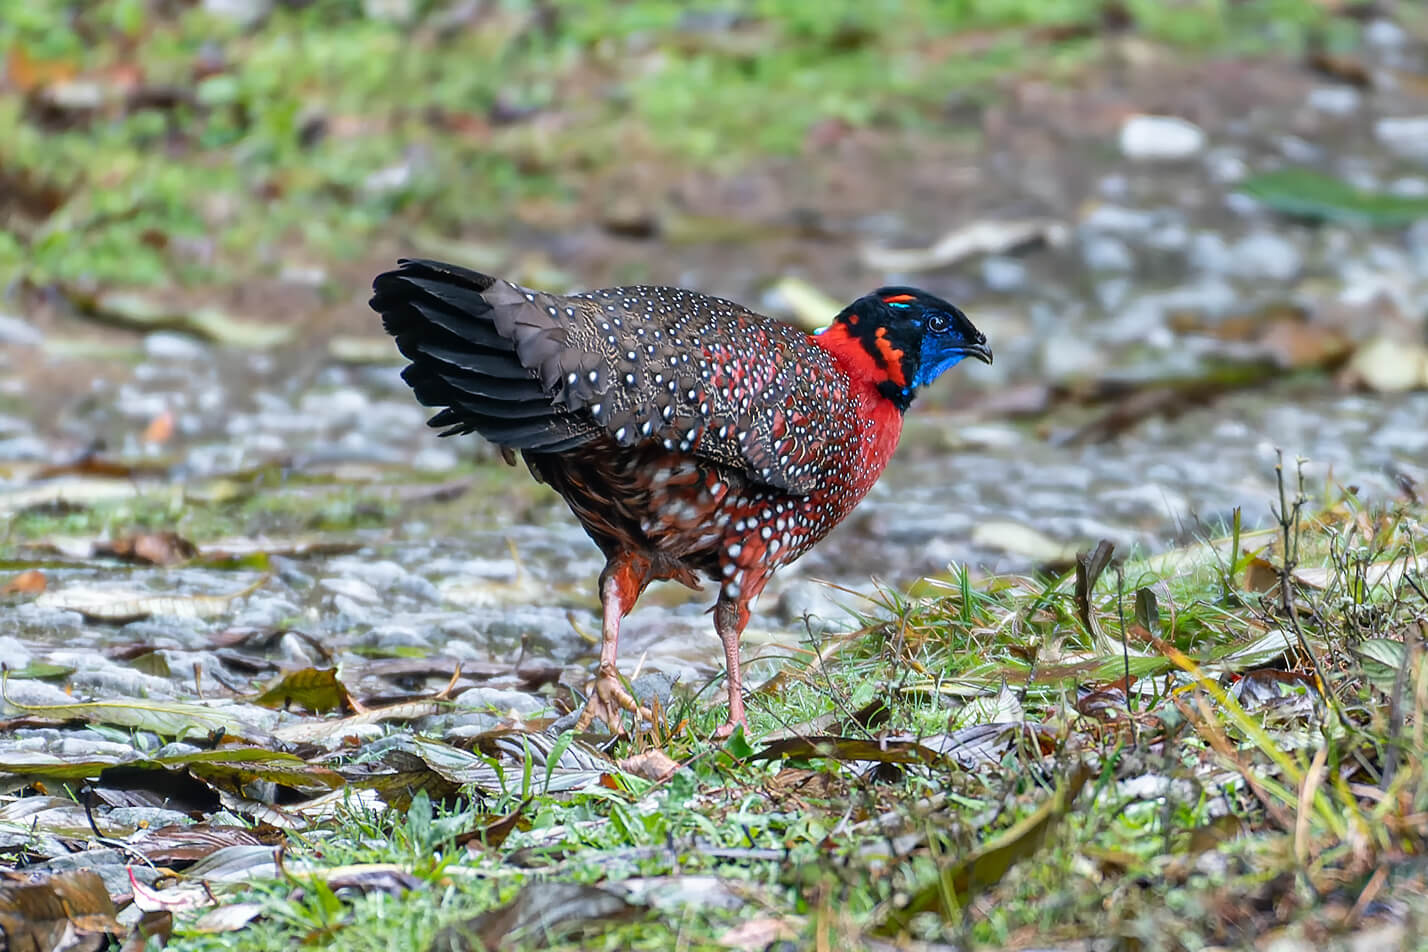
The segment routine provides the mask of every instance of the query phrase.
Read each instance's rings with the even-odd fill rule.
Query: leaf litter
[[[1428,546],[1410,511],[1363,513],[1349,498],[1277,532],[1233,533],[1144,561],[1124,561],[1109,543],[1067,556],[1061,574],[970,581],[964,573],[927,580],[908,594],[885,589],[858,634],[832,636],[784,664],[753,696],[762,710],[812,708],[762,735],[713,746],[704,738],[717,712],[670,696],[648,732],[615,742],[567,733],[557,718],[500,714],[502,685],[547,696],[557,711],[576,705],[561,665],[470,660],[441,652],[355,651],[288,626],[232,624],[245,599],[282,577],[267,572],[223,595],[178,595],[109,585],[90,565],[161,579],[205,562],[215,545],[190,546],[168,529],[113,534],[118,543],[69,547],[72,562],[42,594],[11,593],[43,609],[82,611],[91,624],[148,624],[172,616],[209,626],[193,654],[219,686],[166,674],[170,696],[36,695],[41,685],[68,684],[82,669],[36,659],[6,674],[0,757],[0,851],[55,883],[75,850],[112,858],[91,861],[118,916],[45,928],[166,929],[176,936],[263,934],[310,915],[307,934],[341,938],[365,903],[461,896],[425,935],[423,947],[490,949],[579,944],[601,929],[637,936],[659,909],[699,917],[734,948],[756,936],[807,935],[825,915],[763,915],[804,890],[831,896],[857,882],[856,941],[963,934],[990,922],[992,905],[1056,872],[1058,889],[1083,866],[1061,867],[1068,851],[1103,877],[1159,876],[1198,855],[1232,863],[1270,832],[1293,838],[1295,863],[1325,891],[1373,863],[1423,850],[1427,788],[1420,755],[1398,752],[1421,722],[1426,680],[1421,555]],[[111,662],[140,668],[171,651],[140,638],[105,649]],[[343,558],[346,544],[271,540],[289,558]],[[1138,844],[1147,823],[1178,846],[1151,855]],[[473,721],[462,697],[493,690],[496,706]],[[228,553],[262,554],[258,538],[224,543]],[[248,568],[209,560],[202,570],[230,577]],[[1089,924],[1103,914],[1088,905],[1075,914]],[[1358,829],[1356,854],[1337,847]]]

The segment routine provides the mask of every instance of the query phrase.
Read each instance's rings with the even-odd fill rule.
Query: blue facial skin
[[[910,384],[909,390],[915,390],[933,382],[942,374],[968,356],[968,349],[977,346],[977,342],[968,340],[952,326],[940,332],[929,330],[923,335],[919,357],[919,368]],[[899,302],[889,306],[905,310],[914,306],[909,303]],[[911,321],[914,327],[922,328],[923,319]]]
[[[965,348],[967,343],[951,334],[941,335],[928,334],[923,341],[921,351],[919,368],[912,382],[913,388],[919,388],[931,383],[943,373],[967,357]]]
[[[905,411],[917,391],[966,358],[973,357],[991,364],[992,355],[984,337],[957,308],[932,298],[939,306],[933,306],[929,295],[909,288],[890,287],[881,289],[850,306],[850,311],[867,301],[897,313],[896,319],[890,321],[873,311],[874,327],[881,335],[887,327],[895,345],[908,355],[903,362],[904,373],[912,369],[915,354],[916,367],[905,386],[894,388],[889,380],[879,387],[881,393]]]

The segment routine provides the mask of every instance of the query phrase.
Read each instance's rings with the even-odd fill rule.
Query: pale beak
[[[960,350],[967,356],[975,358],[984,362],[990,365],[993,363],[993,354],[989,346],[984,342],[965,346]]]

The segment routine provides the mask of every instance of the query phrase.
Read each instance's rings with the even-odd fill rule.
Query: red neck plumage
[[[849,377],[848,400],[856,407],[858,417],[866,422],[859,449],[870,486],[882,472],[896,447],[901,433],[903,412],[879,391],[879,385],[891,382],[902,386],[891,374],[901,375],[900,352],[886,353],[886,364],[876,359],[862,340],[850,333],[848,327],[841,322],[836,322],[824,332],[810,337],[811,342],[829,352]]]

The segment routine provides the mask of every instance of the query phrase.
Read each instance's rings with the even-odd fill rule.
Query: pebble
[[[40,632],[76,629],[84,625],[83,615],[76,611],[54,608],[34,602],[27,602],[14,608],[12,617],[17,621],[22,622],[28,630]]]
[[[853,597],[815,579],[797,579],[781,593],[774,608],[777,618],[786,625],[799,628],[807,621],[809,633],[815,636],[833,631],[847,631],[856,623],[846,606],[856,601]]]
[[[1246,236],[1237,241],[1229,252],[1228,269],[1234,275],[1248,279],[1266,279],[1284,282],[1296,277],[1303,265],[1302,253],[1294,243],[1280,233],[1267,231],[1259,231]]]
[[[373,626],[362,639],[364,643],[377,647],[388,648],[398,646],[429,648],[445,639],[440,626],[436,624],[417,624],[408,619],[403,621],[386,623]]]
[[[1125,157],[1135,161],[1178,161],[1191,158],[1203,151],[1207,143],[1207,136],[1199,126],[1180,117],[1157,115],[1135,115],[1127,119],[1120,130],[1119,141],[1120,150]]]
[[[1376,121],[1374,125],[1374,134],[1379,143],[1399,157],[1417,161],[1428,162],[1428,115],[1415,117],[1383,118]]]
[[[497,688],[477,687],[466,691],[455,698],[455,705],[459,707],[502,714],[512,711],[522,716],[534,715],[547,709],[549,705],[543,698],[528,693]]]
[[[382,599],[373,585],[361,579],[349,577],[330,577],[322,579],[319,583],[320,587],[355,602],[371,605],[380,603]]]
[[[1105,366],[1106,356],[1103,349],[1084,335],[1067,333],[1057,333],[1045,338],[1042,343],[1040,357],[1043,377],[1049,380],[1059,382],[1078,377],[1092,377]]]
[[[1417,270],[1420,276],[1428,279],[1428,218],[1417,220],[1407,231],[1407,242]]]
[[[145,336],[143,346],[146,356],[154,360],[177,361],[205,361],[211,356],[210,349],[202,342],[190,336],[171,332],[155,332]]]
[[[1209,151],[1205,158],[1206,171],[1211,180],[1221,185],[1233,185],[1243,180],[1249,173],[1249,166],[1237,150],[1229,148],[1217,148]]]
[[[1014,258],[993,255],[984,259],[982,263],[982,280],[989,290],[999,293],[1010,293],[1022,289],[1027,284],[1027,268],[1024,263]]]
[[[245,28],[255,25],[267,17],[272,8],[272,0],[203,0],[202,5],[205,12],[216,18],[228,21]]]
[[[1363,28],[1363,40],[1367,45],[1386,49],[1394,49],[1404,46],[1408,40],[1408,35],[1402,27],[1390,20],[1378,18],[1371,21]]]
[[[1107,232],[1118,235],[1132,237],[1146,234],[1158,226],[1163,217],[1156,212],[1112,204],[1099,204],[1080,223],[1080,232]]]
[[[1232,267],[1230,247],[1224,237],[1217,231],[1198,231],[1192,239],[1188,256],[1190,266],[1197,270],[1215,273],[1228,272]]]
[[[44,335],[29,322],[19,317],[0,313],[0,344],[11,344],[29,346],[40,346],[44,341]]]
[[[28,667],[33,657],[31,651],[18,639],[9,635],[0,635],[0,665],[12,672],[18,671]]]
[[[231,619],[231,626],[237,628],[245,627],[262,629],[277,628],[289,619],[294,618],[300,614],[300,608],[288,599],[278,596],[269,596],[260,591],[248,597],[247,603],[239,613]]]
[[[1095,272],[1129,272],[1135,269],[1135,257],[1127,244],[1119,239],[1106,235],[1089,234],[1080,243],[1080,251],[1083,264],[1089,270]]]
[[[1323,154],[1322,148],[1297,136],[1288,135],[1277,138],[1276,143],[1282,155],[1291,163],[1302,165],[1310,165],[1320,161]]]
[[[410,22],[415,14],[415,5],[413,0],[363,0],[362,5],[364,15],[373,20],[398,24],[405,24]]]
[[[1311,108],[1330,115],[1339,116],[1347,116],[1357,111],[1363,98],[1358,90],[1351,86],[1343,85],[1317,87],[1310,91],[1307,101]]]

